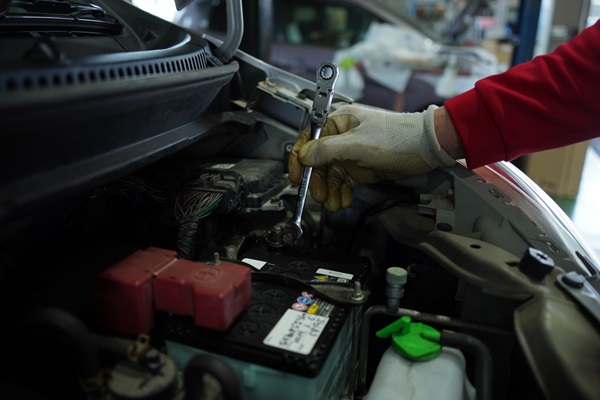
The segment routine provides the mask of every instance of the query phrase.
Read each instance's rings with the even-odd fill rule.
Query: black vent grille
[[[90,66],[85,65],[77,66],[54,67],[45,69],[38,69],[15,71],[14,73],[0,74],[0,92],[16,92],[84,85],[105,82],[129,80],[156,76],[167,75],[200,70],[207,68],[207,60],[203,49],[193,54],[159,59]]]

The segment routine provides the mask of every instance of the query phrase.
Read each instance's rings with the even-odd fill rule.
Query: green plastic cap
[[[432,359],[436,357],[441,353],[442,347],[440,344],[441,335],[439,331],[427,325],[420,323],[412,323],[410,317],[404,316],[376,333],[376,337],[387,338],[391,336],[393,349],[406,358],[417,361],[423,361]]]
[[[353,57],[346,57],[340,61],[340,67],[344,69],[346,69],[353,68],[355,65],[355,61]]]
[[[407,277],[408,273],[405,269],[398,267],[389,267],[386,272],[386,282],[390,284],[394,284],[403,285],[407,282]]]

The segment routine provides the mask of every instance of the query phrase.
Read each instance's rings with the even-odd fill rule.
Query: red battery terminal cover
[[[154,326],[154,309],[181,315],[191,315],[198,326],[222,331],[227,329],[249,304],[251,299],[251,272],[249,268],[234,263],[222,262],[216,265],[179,259],[174,251],[151,247],[144,250],[139,250],[109,268],[98,276],[94,289],[94,304],[96,321],[106,328],[130,335],[136,335],[149,332]]]
[[[93,290],[95,320],[104,327],[123,333],[131,335],[137,335],[141,333],[148,333],[154,326],[153,287],[153,278],[156,273],[177,261],[177,252],[151,247],[143,250],[139,250],[107,269],[97,277]]]
[[[179,315],[188,315],[193,316],[196,326],[222,331],[227,330],[239,315],[249,304],[251,300],[251,272],[249,268],[238,264],[224,261],[216,265],[179,259],[174,264],[159,272],[154,280],[155,302],[156,309]]]

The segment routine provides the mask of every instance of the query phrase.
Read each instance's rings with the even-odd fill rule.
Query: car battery
[[[331,304],[304,290],[284,284],[263,281],[253,278],[251,303],[229,330],[221,333],[197,327],[190,318],[173,316],[168,319],[165,339],[169,356],[174,359],[179,368],[183,368],[195,354],[210,353],[219,355],[235,370],[242,385],[244,399],[278,400],[283,399],[336,399],[342,396],[349,382],[352,353],[354,307]],[[261,271],[293,277],[308,282],[314,280],[350,283],[358,281],[365,282],[369,268],[368,260],[361,257],[350,257],[342,255],[327,255],[311,250],[294,248],[284,252],[273,252],[265,246],[257,245],[245,251],[241,257],[244,263],[250,264]]]

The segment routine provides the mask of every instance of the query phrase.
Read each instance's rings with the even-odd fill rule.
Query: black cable
[[[140,202],[149,202],[161,204],[166,202],[166,196],[162,189],[158,188],[155,184],[148,179],[135,175],[130,175],[119,178],[119,179],[97,189],[92,194],[92,196],[103,193],[109,193],[126,199],[129,201],[137,203]]]
[[[349,289],[354,288],[354,284],[350,283],[332,282],[327,281],[323,282],[308,282],[289,276],[268,272],[252,271],[252,282],[263,282],[273,284],[280,286],[286,286],[294,288],[300,291],[306,291],[327,302],[341,306],[355,305],[359,305],[367,300],[357,302],[351,301],[350,296],[344,297],[341,291],[334,291],[335,287]],[[363,294],[368,296],[369,292],[363,290]]]
[[[178,222],[178,229],[177,246],[178,256],[183,259],[194,260],[197,235],[200,219],[192,217],[187,217],[185,218],[181,218]]]
[[[207,190],[191,185],[185,190],[180,192],[176,197],[174,207],[174,216],[178,223],[178,230],[177,249],[179,257],[190,260],[194,260],[196,245],[197,247],[197,235],[201,220],[211,215],[221,202],[223,198],[223,194],[217,191]]]
[[[266,232],[263,230],[253,230],[247,234],[244,240],[240,246],[237,253],[239,259],[241,257],[254,245],[260,240],[264,239],[266,236]]]
[[[475,367],[475,374],[476,400],[491,400],[493,397],[492,391],[493,377],[493,362],[491,354],[486,345],[481,341],[473,336],[461,333],[442,331],[440,343],[445,346],[456,348],[474,355],[476,364]]]
[[[405,204],[407,202],[407,198],[403,197],[404,198],[394,198],[385,200],[367,207],[360,215],[358,221],[354,224],[354,228],[349,237],[345,250],[348,253],[352,253],[357,242],[360,232],[363,228],[368,218],[378,215],[391,208],[401,204]]]
[[[129,351],[133,344],[132,340],[106,336],[97,335],[93,335],[94,342],[99,354],[103,354],[108,356],[116,360],[122,360],[127,359]]]
[[[74,363],[79,376],[84,379],[92,378],[98,375],[101,370],[96,347],[92,336],[86,326],[77,318],[68,312],[58,309],[46,307],[37,310],[28,315],[24,321],[24,326],[30,331],[40,333],[46,331],[51,331],[59,335],[60,339],[63,339],[60,344],[68,347],[73,357]]]

